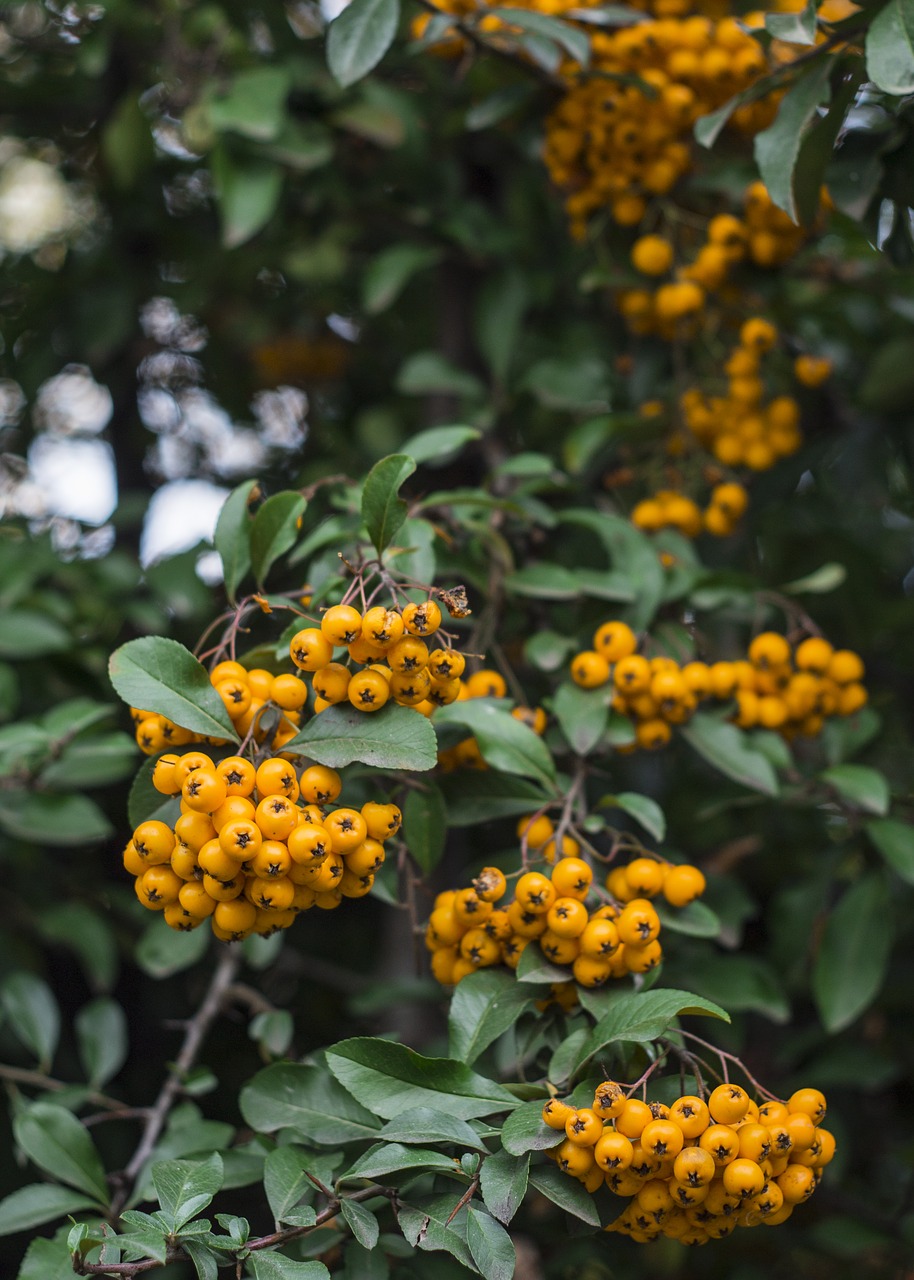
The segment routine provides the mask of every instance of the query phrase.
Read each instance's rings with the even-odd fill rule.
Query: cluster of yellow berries
[[[324,612],[319,627],[302,628],[290,641],[290,655],[297,668],[311,675],[316,714],[332,704],[347,703],[358,710],[371,714],[384,706],[390,700],[429,715],[436,706],[446,705],[459,698],[465,662],[463,655],[449,647],[430,648],[426,641],[435,635],[442,622],[441,608],[432,598],[422,603],[409,603],[401,610],[381,606],[371,607],[364,614],[348,604],[333,605]],[[347,649],[347,661],[334,661],[334,652],[341,647]]]
[[[697,388],[689,388],[680,399],[685,424],[696,439],[726,466],[744,466],[756,471],[767,470],[780,459],[796,452],[802,442],[799,405],[792,396],[780,395],[764,404],[765,386],[760,374],[761,357],[772,349],[778,337],[776,327],[762,317],[750,317],[741,326],[739,343],[731,352],[724,366],[728,381],[727,396],[707,396]]]
[[[826,1114],[826,1097],[813,1087],[798,1090],[785,1102],[773,1100],[757,1105],[739,1085],[724,1083],[715,1088],[706,1101],[697,1095],[682,1095],[669,1107],[627,1096],[624,1086],[607,1080],[597,1087],[591,1107],[577,1108],[554,1097],[543,1106],[543,1122],[564,1139],[547,1153],[564,1173],[579,1180],[592,1194],[604,1186],[631,1202],[605,1230],[624,1234],[642,1244],[664,1236],[692,1246],[728,1236],[738,1227],[782,1224],[815,1190],[835,1151],[835,1137],[821,1126]]]
[[[665,195],[694,164],[690,133],[695,121],[746,88],[767,71],[767,61],[761,46],[732,16],[715,21],[701,15],[662,18],[592,35],[592,75],[571,88],[548,119],[544,158],[554,184],[567,190],[566,205],[573,234],[582,237],[590,215],[607,205],[615,222],[633,227],[643,220],[649,198]],[[734,125],[753,133],[770,122],[774,105],[770,99],[742,107],[733,116]],[[631,84],[633,75],[642,83]]]
[[[586,690],[613,684],[613,710],[634,719],[637,746],[655,750],[670,741],[673,726],[686,723],[704,699],[736,700],[735,723],[743,728],[761,727],[779,731],[785,738],[818,736],[827,717],[853,715],[867,703],[862,659],[851,650],[836,650],[822,637],[809,637],[794,648],[783,635],[765,631],[752,640],[746,660],[708,664],[697,660],[683,665],[668,657],[649,658],[637,653],[639,639],[625,622],[607,621],[594,632],[592,649],[580,652],[571,662],[570,673],[574,682]]]
[[[661,490],[636,505],[631,514],[632,524],[646,532],[654,532],[664,528],[674,528],[688,538],[695,538],[703,531],[718,537],[728,536],[734,532],[748,505],[748,494],[743,486],[733,481],[716,485],[711,493],[708,505],[704,510],[691,498],[675,490]]]
[[[399,830],[402,815],[396,805],[370,802],[360,808],[327,808],[339,798],[342,783],[335,769],[310,764],[299,773],[285,757],[269,757],[257,766],[237,755],[215,763],[206,753],[195,751],[180,755],[162,755],[156,763],[152,782],[161,795],[181,797],[181,815],[172,827],[160,820],[143,821],[136,829],[122,856],[125,869],[135,877],[135,892],[145,908],[162,911],[168,926],[188,932],[210,918],[213,934],[225,941],[237,941],[254,932],[268,934],[291,925],[299,913],[313,906],[332,910],[346,898],[367,895],[385,858],[384,842]]]
[[[566,836],[557,862],[554,830],[548,818],[525,819],[519,825],[531,847],[540,848],[546,861],[554,863],[549,874],[528,870],[517,880],[512,901],[506,906],[496,906],[507,894],[507,879],[499,869],[486,866],[470,887],[438,894],[425,934],[434,976],[442,985],[455,985],[475,970],[502,964],[515,969],[526,947],[535,941],[544,957],[554,965],[570,967],[573,981],[586,988],[599,987],[610,979],[647,972],[661,961],[660,919],[648,896],[661,892],[672,906],[686,906],[704,891],[704,875],[693,866],[675,866],[645,856],[613,871],[607,881],[615,900],[587,909],[586,900],[591,894],[594,872],[588,863],[568,852],[577,845]]]

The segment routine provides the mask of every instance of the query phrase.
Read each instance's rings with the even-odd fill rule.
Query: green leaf
[[[557,690],[553,700],[553,710],[565,737],[577,755],[586,755],[596,747],[607,727],[609,716],[609,702],[613,693],[607,689],[585,690],[572,683],[563,683]]]
[[[30,660],[66,651],[71,647],[72,641],[66,628],[44,613],[27,609],[4,609],[0,614],[0,657],[24,660]]]
[[[487,10],[494,16],[501,18],[504,22],[552,41],[565,49],[568,54],[584,68],[588,67],[590,60],[590,42],[587,35],[571,25],[544,13],[511,6],[504,6]]]
[[[470,777],[459,772],[442,777],[440,784],[448,809],[448,824],[452,827],[466,827],[504,817],[526,814],[536,810],[550,798],[541,788],[524,779],[491,771],[475,772]]]
[[[247,1264],[252,1268],[255,1280],[330,1280],[330,1273],[324,1264],[317,1261],[295,1261],[276,1251],[259,1251],[250,1255]]]
[[[281,66],[264,66],[238,72],[226,92],[209,103],[207,114],[211,127],[221,132],[234,132],[261,142],[274,140],[280,132],[285,116],[285,101],[291,85],[291,78],[287,69]]]
[[[350,1199],[342,1198],[340,1205],[341,1215],[346,1221],[356,1240],[366,1249],[374,1249],[378,1242],[380,1230],[376,1216],[361,1204]]]
[[[101,1160],[88,1131],[71,1113],[62,1107],[38,1101],[23,1110],[13,1119],[13,1129],[16,1142],[33,1163],[56,1179],[85,1193],[103,1206],[107,1205],[109,1193]]]
[[[209,1159],[202,1161],[176,1160],[155,1162],[151,1168],[151,1177],[161,1207],[174,1221],[174,1229],[178,1231],[210,1203],[223,1184],[223,1164],[219,1152],[213,1152]]]
[[[274,1218],[277,1222],[282,1222],[289,1211],[297,1206],[306,1193],[314,1189],[314,1185],[306,1175],[313,1154],[293,1145],[277,1147],[267,1155],[264,1165],[263,1182],[269,1205]]]
[[[601,805],[607,804],[620,808],[632,817],[658,842],[663,841],[666,833],[666,820],[662,809],[655,801],[648,797],[635,792],[623,792],[605,798]]]
[[[41,786],[51,789],[59,787],[66,788],[99,787],[120,781],[134,771],[138,749],[132,736],[120,731],[82,736],[67,746],[41,772],[39,780]]]
[[[477,1268],[485,1280],[511,1280],[515,1273],[516,1257],[514,1244],[505,1228],[493,1217],[470,1204],[468,1208],[467,1225],[467,1243]]]
[[[138,942],[135,953],[136,962],[147,975],[156,978],[169,977],[190,967],[202,958],[209,944],[208,932],[204,927],[188,932],[177,932],[168,928],[161,917],[157,916],[149,925]]]
[[[485,1205],[493,1216],[506,1225],[511,1222],[525,1196],[528,1184],[530,1159],[528,1154],[518,1159],[506,1150],[487,1156],[480,1166],[480,1188]],[[511,1117],[517,1116],[523,1108],[519,1108]]]
[[[362,284],[362,304],[368,315],[377,315],[384,311],[395,302],[412,277],[420,271],[439,262],[443,252],[437,248],[408,243],[390,246],[375,257],[364,272]],[[414,457],[408,443],[403,450]]]
[[[449,1031],[449,1053],[454,1059],[471,1065],[497,1037],[514,1025],[523,1012],[532,1007],[535,994],[516,981],[513,973],[492,967],[470,974],[459,983],[452,997],[448,1019]]]
[[[574,638],[548,629],[539,630],[524,643],[524,656],[526,660],[541,671],[550,672],[559,670],[578,649]]]
[[[248,506],[249,500],[257,482],[245,481],[231,492],[221,508],[215,528],[214,545],[221,559],[226,593],[230,601],[234,602],[238,587],[251,567],[250,534],[252,522]]]
[[[145,170],[151,167],[154,161],[155,153],[149,118],[145,114],[140,104],[138,90],[127,91],[114,108],[108,114],[101,138],[101,150],[106,168],[111,175],[115,185],[123,190],[129,189],[135,185]]]
[[[807,0],[805,7],[798,12],[784,13],[769,13],[765,15],[765,28],[775,39],[801,45],[815,45],[817,22],[817,0]]]
[[[872,82],[887,93],[895,95],[907,94],[914,90],[914,20],[907,0],[890,0],[870,22],[865,43],[867,75]]]
[[[396,34],[400,13],[399,0],[353,0],[331,23],[328,30],[326,50],[329,69],[339,84],[345,88],[351,86],[370,72],[380,61],[391,45]]]
[[[751,748],[749,741],[740,729],[708,713],[699,712],[679,731],[688,743],[717,770],[742,785],[771,796],[777,795],[779,790],[778,781],[773,768],[765,756]]]
[[[525,948],[521,955],[515,974],[518,982],[529,984],[542,984],[568,981],[570,977],[570,970],[559,967],[546,959],[538,944],[534,944]]]
[[[480,398],[486,393],[481,381],[472,374],[458,367],[437,351],[419,351],[407,358],[398,372],[395,385],[397,390],[403,394],[414,395],[443,394],[475,399]]]
[[[360,1178],[377,1179],[401,1171],[420,1169],[443,1170],[452,1173],[458,1171],[459,1167],[457,1160],[435,1150],[386,1142],[374,1145],[359,1158],[342,1177],[347,1180]]]
[[[804,136],[816,116],[819,105],[829,100],[829,83],[833,65],[831,59],[825,58],[796,80],[782,100],[776,119],[768,128],[756,135],[754,149],[760,174],[774,203],[787,212],[794,221],[798,220],[794,186],[794,174]]]
[[[286,1053],[291,1043],[294,1032],[294,1022],[291,1014],[286,1010],[265,1010],[253,1017],[248,1027],[249,1037],[274,1056],[280,1056]]]
[[[840,764],[828,768],[819,775],[820,780],[835,789],[841,797],[853,806],[862,810],[882,816],[888,812],[890,797],[888,782],[882,773],[877,770],[867,766],[853,764]]]
[[[362,1105],[327,1072],[326,1068],[292,1063],[278,1063],[258,1072],[242,1089],[239,1100],[241,1113],[247,1123],[258,1132],[270,1133],[283,1128],[291,1129],[311,1143],[336,1147],[345,1143],[375,1138],[380,1124],[376,1116]]]
[[[448,462],[468,444],[481,438],[483,433],[474,428],[459,425],[428,428],[409,438],[403,445],[404,453],[413,458],[417,464],[442,464]]]
[[[685,976],[691,985],[699,988],[707,998],[722,1002],[733,1012],[757,1012],[776,1023],[786,1023],[790,1016],[790,1005],[775,968],[761,957],[744,954],[712,954],[692,955],[686,967]]]
[[[671,908],[661,901],[654,904],[660,918],[663,929],[693,937],[716,938],[721,934],[721,921],[717,914],[703,902],[695,901],[682,908]]]
[[[828,919],[813,966],[812,989],[823,1024],[828,1032],[833,1034],[851,1025],[870,1005],[879,991],[885,978],[893,937],[891,899],[884,875],[877,871],[863,876],[846,892]]]
[[[17,1039],[34,1053],[42,1070],[49,1070],[58,1043],[60,1030],[60,1014],[58,1006],[49,986],[36,975],[25,972],[14,972],[7,977],[0,988],[0,1005]]]
[[[562,1141],[564,1135],[548,1127],[542,1119],[542,1109],[547,1098],[543,1097],[520,1106],[505,1119],[501,1135],[501,1139],[504,1149],[511,1157],[521,1157],[530,1152],[550,1149]]]
[[[686,1014],[710,1016],[729,1022],[731,1017],[722,1007],[708,1000],[684,991],[656,988],[649,991],[620,994],[594,1028],[579,1060],[578,1067],[609,1045],[621,1042],[648,1043],[657,1039],[665,1033],[679,1016]]]
[[[21,1232],[82,1210],[90,1209],[97,1211],[96,1201],[58,1185],[46,1183],[37,1183],[20,1188],[0,1201],[0,1236]]]
[[[565,568],[555,564],[543,562],[527,564],[505,576],[504,586],[509,593],[537,599],[564,600],[575,599],[583,593],[574,575]]]
[[[221,144],[211,152],[210,162],[216,196],[222,227],[222,243],[226,249],[236,248],[248,241],[268,223],[278,205],[283,183],[283,170],[279,165],[256,157],[242,159],[232,154]]]
[[[637,584],[637,593],[633,590],[628,598],[633,601],[625,611],[625,618],[635,631],[645,629],[651,622],[662,599],[665,586],[664,572],[656,549],[648,538],[622,517],[605,513],[574,508],[561,513],[561,521],[579,525],[592,531],[602,542],[620,583]]]
[[[153,819],[163,820],[173,826],[174,821],[180,816],[180,797],[166,797],[153,786],[152,778],[156,763],[156,759],[148,758],[143,761],[135,776],[130,788],[127,805],[127,817],[131,830],[135,828],[145,821]]]
[[[54,946],[68,947],[77,955],[93,990],[109,990],[116,980],[119,964],[118,948],[110,924],[106,919],[83,903],[68,902],[54,904],[37,916],[36,923],[44,940]]]
[[[340,1280],[390,1280],[390,1264],[382,1247],[367,1251],[356,1241],[349,1241],[345,1247],[345,1267],[339,1274]],[[408,1248],[406,1244],[399,1241],[399,1237],[394,1237],[404,1250]]]
[[[300,494],[290,491],[283,491],[268,498],[258,509],[250,531],[250,543],[251,565],[258,585],[263,585],[274,562],[293,546],[296,540],[302,517],[307,505],[306,501]]]
[[[473,1260],[466,1243],[466,1209],[461,1209],[451,1218],[460,1200],[460,1195],[453,1194],[440,1196],[416,1198],[412,1204],[400,1204],[397,1213],[399,1226],[408,1243],[425,1251],[446,1250],[464,1266],[473,1269]]]
[[[476,310],[475,329],[477,343],[497,383],[504,384],[509,375],[515,350],[520,336],[523,317],[529,302],[529,291],[524,275],[516,268],[510,268],[500,273],[493,274],[481,290]]]
[[[464,1064],[453,1060],[426,1058],[404,1045],[368,1038],[353,1038],[339,1043],[326,1051],[327,1064],[341,1084],[377,1115],[389,1120],[403,1111],[425,1106],[439,1110],[443,1109],[459,1119],[469,1119],[511,1109],[517,1105],[515,1097],[500,1085],[473,1072]]]
[[[222,700],[212,686],[206,669],[185,647],[175,640],[157,636],[149,636],[129,641],[114,651],[109,661],[108,672],[114,689],[128,705],[153,711],[168,718],[181,727],[205,735],[237,741],[237,735]]]
[[[291,119],[287,117],[274,141],[260,149],[266,158],[273,160],[297,173],[308,173],[328,163],[334,156],[334,142],[332,133],[327,126],[313,119]]]
[[[465,1121],[457,1118],[443,1110],[435,1110],[425,1107],[420,1107],[401,1112],[386,1123],[377,1136],[386,1141],[408,1144],[437,1143],[453,1144],[469,1149],[483,1152],[487,1149],[476,1131]]]
[[[577,1180],[569,1177],[552,1164],[531,1169],[529,1182],[531,1187],[538,1191],[554,1204],[591,1226],[597,1227],[601,1225],[594,1199]]]
[[[811,573],[784,585],[780,590],[792,594],[810,593],[815,594],[825,594],[834,590],[843,584],[846,579],[847,573],[845,566],[836,562],[829,562],[822,565]]]
[[[434,716],[434,725],[462,725],[476,738],[482,756],[491,767],[507,773],[532,778],[554,792],[555,766],[548,749],[540,738],[527,726],[489,699],[480,698],[450,704],[437,710]]]
[[[411,708],[389,703],[379,711],[369,714],[341,705],[335,705],[312,717],[300,732],[284,746],[284,750],[298,752],[321,764],[338,769],[355,761],[385,769],[423,771],[434,768],[437,762],[437,748],[434,730],[425,716]]]
[[[116,1075],[126,1060],[128,1049],[128,1032],[126,1016],[122,1007],[116,1000],[106,997],[100,997],[83,1006],[76,1015],[74,1022],[77,1037],[80,1059],[90,1084],[96,1088],[104,1084]]]
[[[397,495],[403,483],[416,469],[416,461],[406,454],[394,454],[383,458],[373,466],[367,477],[362,491],[361,514],[369,535],[379,555],[388,547],[402,526],[407,516],[407,503]]]
[[[94,801],[83,795],[40,791],[30,792],[8,791],[4,795],[0,813],[0,828],[16,838],[33,843],[57,846],[69,846],[95,843],[110,836],[114,828]]]
[[[555,1084],[568,1081],[573,1074],[576,1062],[589,1036],[589,1027],[580,1027],[564,1037],[552,1054],[547,1070],[547,1078]]]
[[[184,1250],[190,1258],[194,1266],[198,1280],[218,1280],[218,1267],[220,1263],[224,1262],[224,1258],[214,1253],[212,1249],[201,1240],[189,1239],[185,1237],[181,1242]]]
[[[893,819],[875,819],[866,823],[864,829],[885,860],[901,878],[910,884],[914,884],[914,828],[907,824]]]
[[[403,835],[411,854],[424,874],[430,873],[437,865],[444,851],[447,831],[447,813],[444,798],[436,784],[428,784],[423,790],[413,789],[408,792],[403,808]]]
[[[29,1244],[15,1280],[70,1280],[73,1274],[72,1257],[66,1237],[59,1234],[53,1239],[37,1238]]]

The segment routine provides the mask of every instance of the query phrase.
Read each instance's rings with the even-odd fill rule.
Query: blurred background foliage
[[[631,237],[608,225],[576,244],[538,156],[552,88],[496,59],[441,60],[400,40],[378,75],[342,90],[325,69],[322,12],[312,3],[8,3],[0,14],[0,294],[4,318],[0,415],[0,846],[6,907],[0,927],[0,1072],[13,1096],[38,1061],[63,1101],[91,1076],[73,1019],[92,1001],[112,997],[130,1025],[118,1095],[141,1102],[154,1094],[176,1030],[205,981],[197,935],[135,939],[147,921],[120,869],[127,778],[139,762],[104,672],[108,652],[134,634],[169,633],[190,645],[221,605],[209,540],[220,501],[238,480],[257,473],[269,491],[359,475],[426,424],[464,422],[484,433],[457,458],[419,469],[410,494],[478,487],[517,499],[520,515],[496,527],[518,558],[594,564],[587,538],[554,533],[546,516],[556,504],[633,503],[604,483],[644,445],[636,407],[669,377],[665,345],[625,334],[606,286]],[[890,873],[854,823],[829,808],[753,796],[709,770],[681,741],[661,754],[621,760],[612,785],[653,794],[669,814],[669,846],[711,871],[711,901],[727,925],[720,945],[678,939],[663,980],[716,998],[736,1015],[725,1040],[773,1087],[788,1089],[801,1077],[828,1090],[840,1172],[792,1223],[689,1253],[667,1241],[647,1252],[617,1238],[572,1240],[545,1201],[527,1216],[530,1277],[720,1276],[898,1276],[914,1242],[911,878]],[[836,731],[807,750],[824,764],[851,753],[890,779],[898,818],[910,817],[914,590],[914,291],[903,170],[907,120],[879,97],[861,102],[833,171],[852,196],[788,269],[755,281],[749,303],[835,363],[834,379],[804,405],[804,447],[754,482],[750,515],[734,538],[704,545],[706,608],[696,619],[722,653],[736,652],[760,617],[756,586],[773,589],[837,565],[797,597],[836,644],[864,654],[872,704],[849,743]],[[346,1034],[398,1032],[433,1053],[443,1046],[440,992],[416,972],[397,913],[371,899],[337,919],[310,918],[281,951],[251,947],[250,960],[266,1002],[219,1024],[206,1058],[220,1064],[218,1085],[203,1071],[196,1087],[206,1116],[236,1125],[238,1088],[273,1052],[301,1054]],[[810,970],[830,908],[865,868],[886,883],[877,914],[843,921],[858,952],[895,936],[877,999],[840,1031],[825,1032],[810,992]],[[497,616],[498,643],[513,658],[538,627],[583,637],[610,609],[507,597]],[[470,508],[444,568],[484,604],[492,533],[488,511]],[[738,189],[753,176],[744,155],[726,146],[688,181]],[[295,1029],[271,1045],[251,1017],[273,1007],[291,1012]],[[456,831],[435,887],[453,883],[474,855]],[[125,1162],[130,1134],[115,1125],[95,1130],[110,1168]],[[339,507],[335,489],[316,488],[308,528]],[[492,824],[488,857],[514,844],[513,821]],[[408,1274],[449,1275],[449,1259],[421,1257]],[[524,669],[529,701],[548,695],[549,678]],[[12,1276],[23,1241],[3,1241],[2,1268]],[[230,1210],[257,1214],[239,1190],[225,1197]],[[2,1193],[22,1180],[8,1161],[0,1172]]]

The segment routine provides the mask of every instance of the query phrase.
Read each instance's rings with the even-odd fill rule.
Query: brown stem
[[[72,1084],[50,1077],[39,1071],[22,1068],[0,1063],[0,1079],[41,1089],[51,1092],[56,1092],[73,1088]],[[125,1103],[96,1091],[86,1095],[86,1099],[109,1111],[114,1112],[124,1110]]]

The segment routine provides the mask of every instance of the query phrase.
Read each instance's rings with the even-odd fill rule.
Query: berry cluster
[[[172,827],[160,820],[149,820],[138,825],[123,854],[124,868],[134,876],[136,895],[147,909],[162,910],[169,927],[188,932],[210,918],[214,935],[225,941],[238,941],[253,932],[268,934],[288,927],[301,912],[313,906],[333,910],[345,899],[367,895],[385,858],[383,842],[398,832],[402,816],[396,805],[370,802],[360,809],[329,807],[340,797],[341,781],[337,771],[320,765],[307,765],[299,774],[287,758],[269,757],[256,767],[244,757],[233,756],[216,763],[202,751],[180,755],[162,755],[156,763],[152,782],[161,795],[181,797],[181,815]]]
[[[543,1123],[565,1138],[547,1153],[564,1173],[579,1180],[592,1194],[605,1184],[616,1195],[630,1198],[630,1203],[606,1231],[622,1233],[643,1244],[662,1236],[695,1246],[729,1235],[739,1226],[776,1225],[788,1220],[796,1206],[811,1196],[836,1149],[833,1135],[821,1127],[827,1108],[822,1092],[808,1087],[796,1091],[785,1103],[774,1100],[757,1105],[740,1086],[724,1082],[712,1091],[707,1101],[695,1095],[680,1096],[670,1107],[629,1097],[619,1083],[606,1080],[595,1090],[592,1107],[578,1108],[553,1097],[543,1106]]]
[[[346,702],[361,712],[374,713],[390,700],[429,715],[436,706],[446,705],[459,698],[465,662],[463,655],[449,647],[430,648],[427,643],[440,628],[442,617],[439,605],[430,598],[421,604],[409,603],[401,610],[376,605],[363,614],[349,604],[334,605],[325,611],[319,626],[302,629],[290,641],[290,655],[297,668],[311,675],[316,714],[331,705]],[[344,661],[334,661],[334,652],[343,647],[348,655]]]
[[[557,862],[555,836],[550,819],[522,819],[519,827],[530,847],[539,847],[545,860],[553,863],[549,874],[528,870],[517,880],[512,901],[505,907],[497,907],[507,892],[507,879],[498,868],[485,867],[470,887],[438,894],[425,934],[434,976],[442,985],[455,985],[474,970],[502,964],[515,969],[525,948],[534,940],[549,963],[570,967],[574,982],[591,989],[611,979],[646,972],[661,961],[660,918],[646,895],[662,892],[671,905],[685,906],[703,892],[706,882],[697,867],[671,865],[648,857],[635,859],[627,868],[619,868],[626,885],[618,900],[585,905],[592,893],[593,871],[589,864],[572,853],[577,844],[566,836]],[[611,894],[620,875],[614,871],[607,881]],[[642,883],[646,888],[645,896],[635,896]]]
[[[633,718],[637,745],[650,750],[664,746],[671,738],[672,726],[685,724],[703,700],[735,701],[734,722],[742,728],[761,727],[778,731],[786,738],[818,736],[827,716],[851,716],[867,702],[862,659],[851,650],[836,650],[822,637],[809,637],[794,648],[784,636],[774,632],[761,633],[750,643],[747,660],[710,664],[694,661],[681,666],[673,658],[638,655],[638,640],[631,628],[621,621],[607,621],[594,632],[592,649],[580,652],[571,662],[570,673],[575,683],[588,690],[613,684],[613,710]]]
[[[717,537],[728,536],[734,532],[748,505],[748,494],[743,486],[733,481],[716,485],[711,493],[708,505],[703,511],[695,501],[680,492],[662,489],[636,505],[631,514],[632,524],[646,532],[655,532],[664,528],[674,528],[688,538],[695,538],[703,531]]]

